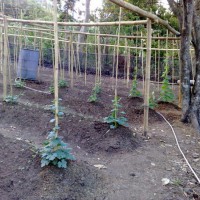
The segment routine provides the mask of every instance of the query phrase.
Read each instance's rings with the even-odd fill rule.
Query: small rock
[[[192,160],[195,162],[198,162],[200,159],[198,158]]]
[[[193,193],[193,190],[189,188],[185,188],[184,191],[187,192],[185,193],[189,195]]]
[[[137,176],[136,175],[135,173],[131,172],[129,175],[133,177]]]
[[[162,181],[162,185],[164,186],[169,184],[170,182],[171,181],[167,178],[163,178]]]
[[[192,154],[193,158],[199,158],[199,154],[198,153],[194,153]]]

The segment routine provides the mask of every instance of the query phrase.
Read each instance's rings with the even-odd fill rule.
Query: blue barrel
[[[17,69],[17,77],[19,78],[31,80],[36,80],[37,78],[38,69],[39,57],[39,51],[35,50],[23,49],[20,51],[18,64]]]

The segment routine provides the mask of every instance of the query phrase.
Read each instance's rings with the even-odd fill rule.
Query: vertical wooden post
[[[0,73],[4,72],[3,71],[3,33],[2,35],[3,31],[3,29],[4,28],[0,27]]]
[[[157,64],[158,68],[157,66],[158,70],[158,74],[157,72],[158,76],[158,80],[157,78],[158,82],[158,91],[160,91],[160,83],[159,85],[160,79],[160,40],[158,40],[158,66]],[[158,36],[159,38],[159,33]]]
[[[55,111],[55,127],[59,126],[58,125],[58,102],[59,104],[58,99],[58,59],[59,49],[58,32],[57,15],[57,0],[55,0],[53,1],[54,5],[54,38],[55,54],[55,58],[54,75],[54,89]],[[56,134],[58,134],[58,132],[56,129]]]
[[[8,23],[6,18],[4,16],[4,58],[3,73],[3,99],[5,99],[7,95],[7,74],[8,76],[7,72],[8,58],[8,43],[7,45],[8,39]]]
[[[97,38],[98,44],[98,57],[97,55],[98,59],[98,64],[97,62],[98,68],[98,73],[97,80],[97,84],[100,84],[101,82],[101,51],[100,40],[100,36],[99,33]]]
[[[74,59],[73,46],[72,37],[72,33],[70,33],[70,44],[69,42],[70,46],[70,85],[72,89],[74,85],[74,80],[73,82],[74,76],[73,78],[74,74],[74,72],[73,68],[74,70],[73,64],[74,66]]]
[[[151,20],[149,19],[147,19],[147,45],[146,62],[145,79],[145,85],[144,102],[144,134],[145,138],[147,136],[148,128],[148,123],[149,107],[149,98],[150,82],[150,72],[151,56],[151,36],[152,38],[151,31]]]

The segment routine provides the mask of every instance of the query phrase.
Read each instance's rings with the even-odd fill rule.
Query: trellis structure
[[[174,37],[152,37],[152,21],[155,21],[164,25],[174,34],[180,34],[171,27],[170,27],[168,23],[153,15],[127,3],[120,0],[110,0],[120,6],[147,17],[147,20],[133,21],[121,21],[120,18],[118,22],[101,22],[85,23],[63,22],[57,22],[57,0],[54,0],[54,21],[42,21],[34,20],[12,19],[2,14],[0,19],[3,23],[0,27],[0,31],[1,35],[0,40],[0,53],[2,64],[1,62],[1,67],[3,75],[3,98],[7,97],[7,92],[8,78],[11,82],[11,76],[9,60],[9,37],[13,37],[14,42],[18,38],[19,49],[22,49],[22,39],[25,37],[34,39],[34,45],[39,39],[41,51],[44,40],[48,40],[54,43],[53,61],[54,65],[54,77],[55,101],[56,113],[55,111],[56,127],[58,124],[58,87],[59,65],[62,66],[59,44],[62,43],[67,50],[68,47],[68,69],[70,76],[71,87],[73,87],[74,69],[74,45],[85,45],[86,47],[89,45],[98,47],[96,69],[96,73],[99,77],[98,81],[100,81],[101,71],[101,47],[110,47],[114,48],[114,52],[113,57],[116,61],[116,65],[113,63],[116,72],[115,95],[117,95],[118,62],[119,48],[124,48],[128,52],[127,61],[127,84],[129,80],[130,70],[130,50],[146,50],[146,66],[145,70],[144,91],[144,134],[146,137],[148,130],[149,97],[150,81],[151,50],[154,50],[159,52],[155,56],[155,64],[156,62],[156,56],[158,56],[160,51],[179,51],[179,48],[165,49],[167,48],[161,49],[158,45],[158,48],[152,48],[151,43],[152,39],[159,40],[170,40],[175,41],[180,38]],[[131,36],[121,35],[119,30],[117,35],[110,35],[98,33],[84,33],[76,31],[69,31],[58,27],[73,27],[88,26],[92,27],[109,26],[118,26],[120,31],[120,26],[124,25],[146,25],[147,34],[146,37],[142,35],[140,36]],[[73,40],[74,35],[77,35],[82,34],[95,37],[95,43],[89,43],[87,42],[79,44]],[[142,46],[128,46],[128,42],[126,40],[125,45],[120,45],[119,40],[123,38],[127,40],[140,39],[140,40],[145,39],[147,43],[146,47]],[[117,38],[117,44],[103,44],[100,40],[101,37],[106,37]],[[155,71],[155,78],[158,77],[157,81],[159,82],[159,62]],[[17,63],[17,49],[14,52],[14,58]],[[9,30],[14,30],[18,32],[18,34],[9,32]],[[34,35],[26,35],[27,32],[34,32]],[[80,72],[79,66],[75,67],[76,72]],[[86,81],[86,70],[85,72],[85,83]],[[10,86],[12,89],[12,83],[10,82]],[[63,33],[63,37],[59,36]],[[40,55],[42,58],[42,50]],[[39,63],[41,64],[41,58]],[[80,66],[80,63],[76,64]],[[115,57],[116,54],[117,60]]]

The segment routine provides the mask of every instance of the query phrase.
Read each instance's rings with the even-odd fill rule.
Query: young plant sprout
[[[141,97],[142,96],[141,92],[137,89],[137,67],[135,67],[135,71],[134,76],[132,83],[132,87],[129,94],[129,97]]]
[[[149,106],[152,110],[153,109],[158,106],[155,96],[154,92],[153,91],[149,99]]]
[[[16,104],[19,97],[19,95],[10,95],[6,96],[4,100],[6,103],[15,104]]]
[[[172,90],[169,84],[169,77],[168,75],[169,71],[169,67],[167,64],[165,67],[165,71],[163,73],[162,77],[164,78],[161,88],[160,96],[160,100],[166,102],[170,102],[174,101],[174,97],[175,98]]]
[[[63,88],[68,87],[68,84],[66,80],[59,80],[58,84],[59,88]]]
[[[98,97],[98,94],[100,94],[101,90],[100,84],[96,84],[94,88],[92,89],[92,93],[88,99],[88,103],[89,102],[93,103],[97,101]]]
[[[25,81],[23,81],[20,79],[17,80],[16,78],[14,85],[16,88],[22,88],[26,85]]]
[[[54,92],[55,90],[53,85],[52,84],[49,88],[49,92],[52,94],[54,94]]]
[[[128,126],[127,122],[127,118],[122,116],[121,117],[117,116],[120,114],[124,114],[122,115],[126,114],[126,113],[122,111],[122,112],[119,111],[122,106],[121,107],[120,102],[121,98],[120,98],[116,96],[115,97],[113,101],[112,99],[113,105],[113,109],[111,111],[111,115],[109,116],[104,118],[104,122],[105,122],[110,124],[110,128],[113,129],[117,128],[120,125],[124,126]]]

